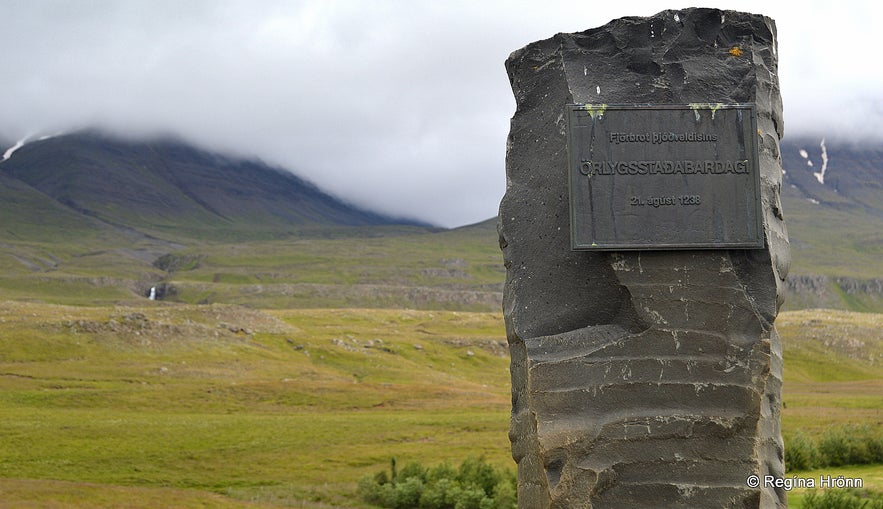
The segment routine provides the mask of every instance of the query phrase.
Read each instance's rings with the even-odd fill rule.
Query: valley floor
[[[476,312],[351,309],[255,310],[225,305],[174,305],[158,302],[142,307],[77,307],[19,302],[0,303],[0,507],[248,507],[363,508],[355,493],[358,478],[387,468],[394,457],[400,466],[414,460],[429,465],[446,461],[457,464],[469,456],[483,456],[493,464],[514,469],[507,438],[510,400],[507,350],[501,314]],[[880,428],[883,399],[883,371],[880,367],[883,315],[815,310],[783,313],[777,323],[785,345],[784,435],[787,440],[798,431],[815,437],[831,426],[858,424]],[[839,469],[831,473],[860,472],[868,488],[883,492],[883,465]]]

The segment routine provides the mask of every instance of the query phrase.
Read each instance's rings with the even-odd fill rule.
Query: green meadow
[[[491,312],[385,309],[249,309],[241,306],[152,303],[140,307],[108,306],[83,307],[7,301],[0,304],[0,507],[258,507],[367,508],[355,495],[358,478],[388,468],[392,457],[401,465],[411,462],[457,464],[469,456],[482,456],[496,466],[514,468],[508,444],[509,374],[502,315]],[[879,363],[883,315],[821,311],[783,312],[778,323],[785,346],[784,436],[787,440],[798,432],[817,437],[832,425],[863,424],[880,429],[883,385]],[[857,472],[871,489],[883,490],[883,465],[825,469],[833,474]],[[795,489],[794,501],[805,495]]]
[[[235,506],[250,501],[268,506],[363,507],[354,496],[357,478],[388,465],[390,459],[458,462],[470,455],[483,456],[498,465],[508,465],[508,363],[499,314],[392,310],[317,310],[260,312],[232,306],[154,306],[143,308],[77,308],[39,304],[7,303],[0,306],[0,385],[0,506],[10,500],[93,506],[91,495],[102,484],[116,487],[103,494],[131,507],[152,507],[167,492],[165,504],[188,506]]]
[[[33,301],[80,306],[141,305],[152,286],[161,285],[170,289],[164,300],[192,304],[237,304],[259,309],[322,308],[401,308],[494,311],[500,309],[500,297],[505,271],[500,261],[494,220],[445,232],[415,227],[327,228],[272,238],[242,239],[234,232],[221,241],[170,236],[160,231],[125,242],[115,231],[80,244],[66,239],[42,239],[0,243],[0,299]],[[172,240],[158,240],[154,233]]]

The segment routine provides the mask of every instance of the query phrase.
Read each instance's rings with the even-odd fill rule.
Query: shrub
[[[798,432],[795,436],[786,442],[785,453],[785,463],[790,470],[811,470],[818,464],[818,453],[815,444],[812,439],[800,432]]]
[[[394,484],[390,482],[379,483],[380,474],[373,476],[367,476],[362,478],[358,484],[358,493],[366,502],[384,507],[394,507],[395,499]],[[384,471],[382,478],[387,478]]]
[[[457,479],[458,470],[448,463],[446,462],[427,469],[426,476],[426,480],[431,483],[432,482],[444,479]]]
[[[460,490],[456,498],[455,504],[453,509],[484,509],[490,506],[486,505],[493,502],[485,495],[485,491],[475,484],[470,484],[470,485]],[[484,502],[485,506],[482,505]]]
[[[867,448],[861,437],[854,433],[854,430],[850,428],[832,428],[827,430],[820,439],[818,446],[819,452],[826,466],[839,466],[853,464],[862,464],[868,462]]]
[[[437,478],[426,487],[419,501],[419,507],[426,509],[444,509],[455,506],[455,499],[459,494],[460,487],[458,483],[450,478]]]
[[[883,462],[883,435],[870,426],[847,426],[828,428],[816,441],[799,432],[789,439],[785,445],[785,457],[786,465],[789,470],[806,470],[823,467],[879,463]]]
[[[495,504],[492,509],[513,509],[517,507],[517,482],[516,477],[509,472],[503,474],[503,479],[495,486],[493,499]]]
[[[409,477],[399,482],[394,485],[394,498],[392,507],[396,509],[409,509],[417,507],[424,489],[424,483],[419,477]]]
[[[485,462],[483,458],[480,459],[474,458],[467,458],[460,466],[457,478],[463,485],[471,485],[476,486],[482,490],[485,495],[489,496],[493,496],[494,487],[501,481],[501,475],[490,465]]]
[[[392,477],[383,472],[363,477],[358,483],[358,492],[362,499],[369,503],[392,509],[514,509],[516,505],[516,482],[512,471],[496,469],[482,458],[468,458],[457,468],[445,463],[427,469],[418,463],[410,463],[399,471],[395,472],[395,461],[391,462]]]
[[[819,494],[819,492],[814,491],[807,494],[803,501],[803,509],[883,509],[883,494],[874,492],[870,492],[855,490],[850,490],[830,489]]]
[[[417,462],[410,462],[398,472],[397,480],[403,481],[407,479],[418,479],[421,481],[426,481],[426,469],[422,465]]]

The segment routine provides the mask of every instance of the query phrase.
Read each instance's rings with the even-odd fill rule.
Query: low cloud
[[[349,201],[394,214],[416,217],[449,227],[475,222],[495,215],[504,189],[505,141],[514,104],[503,64],[511,51],[555,33],[585,30],[624,15],[651,15],[668,6],[648,1],[622,6],[564,2],[392,2],[306,1],[302,2],[156,1],[37,2],[8,0],[0,5],[4,26],[0,39],[4,52],[4,78],[0,83],[0,138],[12,140],[27,134],[96,124],[131,134],[171,132],[213,149],[257,157],[292,170]],[[804,6],[798,11],[765,12],[765,2],[739,6],[773,16],[779,25],[781,79],[785,104],[787,134],[840,132],[852,136],[878,136],[881,131],[881,70],[852,48],[874,48],[866,23],[877,14],[870,5],[849,12]]]

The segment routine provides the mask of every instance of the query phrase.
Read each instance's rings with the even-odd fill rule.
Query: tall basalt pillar
[[[784,477],[783,450],[780,427],[782,357],[780,340],[774,325],[790,260],[780,203],[782,110],[777,74],[775,21],[760,15],[699,8],[664,12],[648,18],[628,17],[582,33],[557,35],[515,51],[505,63],[517,103],[507,147],[507,190],[500,207],[499,234],[507,275],[503,305],[511,356],[512,396],[511,443],[518,470],[520,508],[785,508],[785,491],[749,482],[750,476]],[[579,251],[571,245],[567,104],[689,104],[754,104],[755,110],[763,247],[748,249],[709,249]]]

